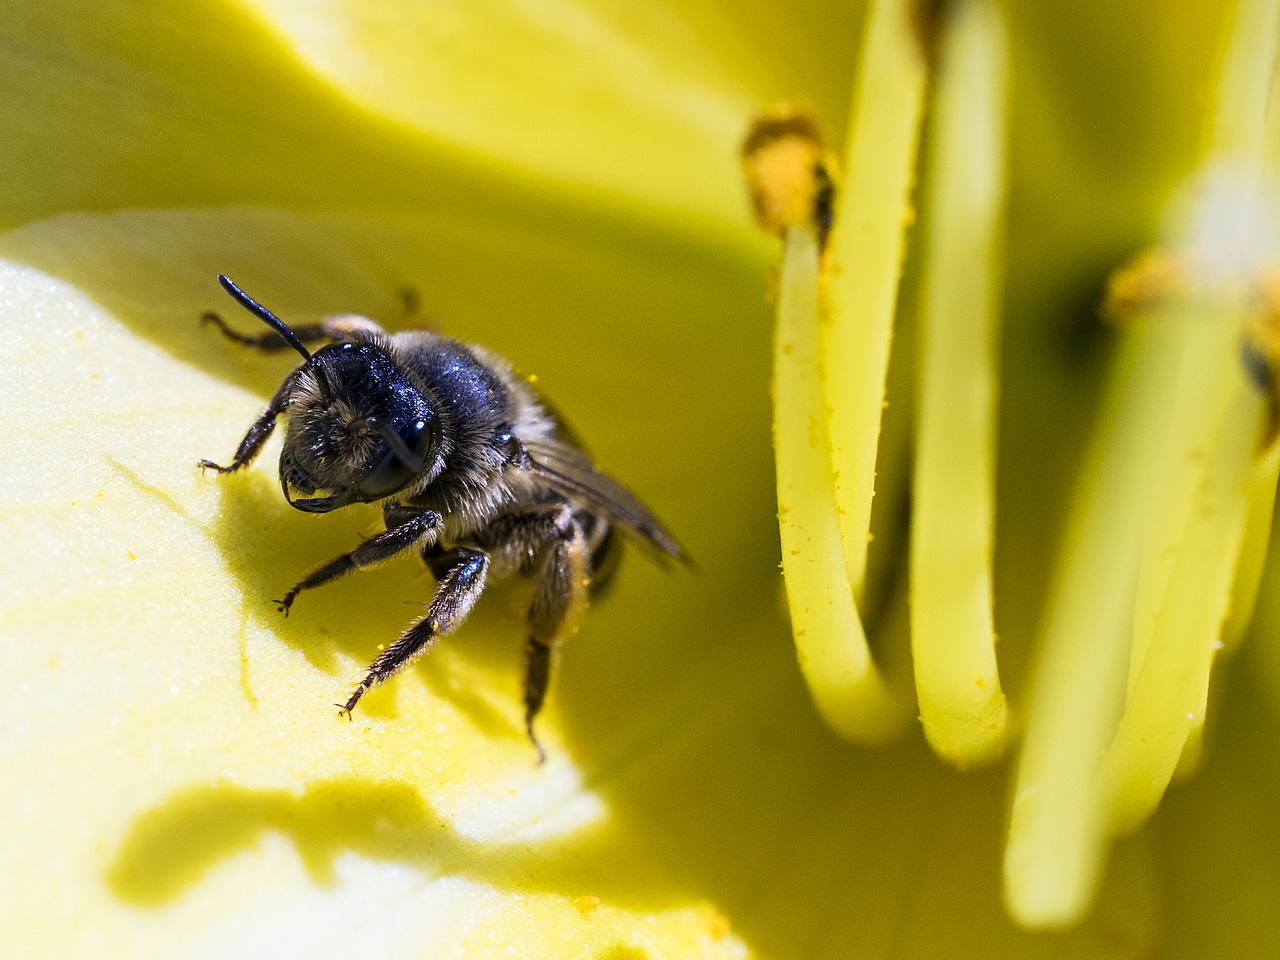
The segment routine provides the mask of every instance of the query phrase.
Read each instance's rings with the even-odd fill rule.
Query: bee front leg
[[[302,591],[324,584],[354,570],[367,568],[384,562],[405,551],[425,548],[438,534],[443,520],[439,513],[427,510],[402,520],[398,525],[368,539],[353,551],[339,556],[312,571],[297,584],[277,603],[280,611],[287,615],[295,599]]]
[[[554,657],[560,643],[575,631],[587,605],[590,582],[590,554],[582,527],[576,519],[569,522],[547,553],[538,575],[528,616],[529,634],[526,644],[524,695],[526,732],[538,753],[539,763],[545,762],[545,753],[534,732],[534,723],[544,704],[551,679]]]
[[[371,664],[368,674],[340,710],[348,716],[367,690],[393,676],[432,647],[438,638],[451,632],[463,622],[483,592],[490,564],[490,557],[484,552],[457,547],[445,555],[454,558],[456,562],[440,579],[426,615],[413,624]]]
[[[295,377],[292,373],[281,385],[271,399],[266,409],[256,422],[251,426],[240,444],[230,465],[224,467],[208,459],[202,459],[198,465],[203,469],[212,469],[221,474],[231,473],[249,464],[257,455],[273,431],[278,418],[287,409]]]

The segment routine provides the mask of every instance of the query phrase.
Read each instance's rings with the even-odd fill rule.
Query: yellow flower
[[[1002,689],[993,609],[995,343],[1004,268],[1005,33],[1000,12],[984,0],[955,3],[927,21],[912,4],[882,0],[869,8],[846,145],[848,176],[827,250],[827,164],[811,159],[809,193],[794,190],[795,177],[761,177],[777,147],[762,135],[782,125],[773,117],[754,128],[744,152],[758,211],[785,208],[768,194],[788,190],[813,212],[786,225],[762,216],[762,225],[785,233],[778,313],[775,424],[783,561],[797,649],[816,705],[834,730],[854,742],[875,743],[893,736],[913,698],[931,747],[961,769],[996,758],[1009,740],[1010,703]],[[1031,927],[1078,923],[1097,893],[1108,840],[1149,818],[1175,773],[1197,764],[1215,654],[1239,640],[1251,620],[1270,531],[1277,477],[1275,264],[1280,240],[1273,227],[1280,116],[1272,107],[1280,5],[1245,0],[1232,12],[1219,76],[1212,82],[1206,171],[1165,240],[1187,250],[1147,257],[1112,279],[1107,312],[1126,327],[1074,489],[1039,621],[1035,676],[1022,692],[1026,723],[1014,776],[1004,868],[1005,897],[1012,917]],[[869,559],[899,554],[876,545],[877,523],[896,535],[906,484],[897,481],[910,455],[910,557],[896,584],[871,579]],[[902,593],[909,595],[914,698],[891,670],[905,630]],[[932,87],[921,189],[911,183],[927,85]],[[923,220],[900,268],[913,197],[922,198]],[[918,406],[910,419],[882,416],[883,408],[906,401]],[[1036,528],[1042,557],[1052,554],[1043,521]],[[877,665],[869,640],[878,640],[890,669]],[[914,388],[901,371],[914,362]]]
[[[1067,933],[1028,933],[1008,919],[1001,893],[1008,769],[955,773],[913,733],[879,750],[840,743],[821,723],[796,667],[779,576],[769,430],[770,315],[764,297],[774,246],[751,227],[737,171],[736,147],[754,113],[781,98],[803,98],[839,148],[859,51],[863,11],[831,2],[795,12],[774,4],[333,4],[156,0],[145,5],[10,9],[0,27],[0,229],[0,302],[5,332],[0,649],[11,709],[0,753],[0,936],[29,956],[339,956],[708,957],[1265,955],[1280,933],[1270,916],[1280,858],[1268,839],[1278,796],[1269,742],[1280,663],[1263,643],[1245,646],[1199,775],[1170,796],[1149,826],[1116,846],[1094,907]],[[517,685],[520,627],[496,592],[455,636],[341,722],[332,707],[431,589],[419,564],[401,561],[305,596],[287,621],[267,602],[314,565],[379,527],[375,510],[304,517],[281,501],[268,454],[242,477],[202,478],[196,461],[227,456],[284,372],[282,361],[237,352],[197,323],[202,309],[227,309],[213,277],[227,272],[289,320],[341,309],[404,324],[398,291],[409,284],[444,332],[493,347],[539,380],[608,467],[643,494],[692,550],[698,573],[664,573],[633,555],[569,648],[542,728],[550,759],[539,768],[523,735]],[[1103,371],[1090,305],[1107,272],[1153,236],[1168,191],[1198,163],[1197,125],[1231,11],[1191,3],[1007,8],[1013,96],[994,579],[1001,679],[1017,714],[1053,555]],[[904,525],[878,526],[865,596],[888,597]],[[1280,626],[1264,589],[1259,632]]]

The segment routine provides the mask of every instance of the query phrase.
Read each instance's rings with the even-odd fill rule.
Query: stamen
[[[1215,645],[1231,594],[1248,505],[1242,492],[1262,428],[1263,406],[1228,349],[1224,351],[1231,369],[1222,373],[1198,368],[1197,381],[1227,386],[1226,397],[1211,398],[1186,445],[1197,444],[1205,467],[1180,471],[1199,477],[1172,559],[1159,609],[1144,644],[1135,632],[1125,712],[1101,766],[1102,801],[1112,806],[1111,825],[1116,832],[1133,828],[1154,810],[1170,780],[1190,731],[1204,717]],[[1189,350],[1201,361],[1204,354]]]
[[[836,497],[848,579],[860,603],[864,589],[877,452],[893,321],[907,229],[928,70],[926,49],[921,41],[917,0],[873,0],[868,7],[859,67],[855,80],[845,162],[846,180],[837,201],[829,255],[835,266],[828,279],[830,316],[822,331],[822,368]]]
[[[1244,537],[1237,563],[1236,577],[1221,638],[1224,652],[1230,653],[1238,645],[1253,617],[1268,551],[1280,469],[1280,438],[1272,433],[1268,447],[1255,460],[1245,482],[1245,494],[1248,503]]]
[[[1107,396],[1080,478],[1050,591],[1014,791],[1004,864],[1006,904],[1017,921],[1030,926],[1057,926],[1077,920],[1091,900],[1103,859],[1108,815],[1098,788],[1098,760],[1112,737],[1121,709],[1133,623],[1133,594],[1139,566],[1144,509],[1150,494],[1146,465],[1151,463],[1166,424],[1168,384],[1176,377],[1182,354],[1180,338],[1144,325],[1128,327],[1110,378]]]
[[[744,178],[758,222],[762,228],[782,238],[791,226],[814,227],[821,251],[825,244],[832,220],[832,206],[835,190],[834,160],[827,154],[817,124],[807,113],[788,105],[782,105],[755,120],[743,143],[742,156]]]
[[[818,364],[819,252],[814,229],[796,226],[786,232],[779,296],[775,351],[775,440],[780,531],[789,605],[800,664],[818,708],[829,725],[844,737],[863,742],[882,741],[897,732],[908,715],[905,703],[889,691],[873,663],[846,573],[835,503]]]
[[[911,635],[918,701],[926,738],[940,755],[963,767],[996,758],[1005,744],[1007,707],[998,672],[992,607],[996,394],[1002,251],[1000,245],[1004,187],[1005,37],[998,12],[987,2],[959,4],[943,29],[926,176],[929,190],[923,225],[927,244],[922,273],[923,290],[918,339],[920,383],[911,518]]]
[[[1211,162],[1197,185],[1190,224],[1176,225],[1182,252],[1147,262],[1172,271],[1173,285],[1141,276],[1111,285],[1141,292],[1129,300],[1147,314],[1122,327],[1124,350],[1082,479],[1047,617],[1044,645],[1015,792],[1005,864],[1007,902],[1016,919],[1031,925],[1060,925],[1079,919],[1097,885],[1103,849],[1110,835],[1139,823],[1158,803],[1189,743],[1195,752],[1208,701],[1209,674],[1229,607],[1238,633],[1256,594],[1256,567],[1270,525],[1246,533],[1244,526],[1270,517],[1263,484],[1275,479],[1271,450],[1261,450],[1273,432],[1274,399],[1262,389],[1276,382],[1268,351],[1251,342],[1248,367],[1242,360],[1241,341],[1249,327],[1250,293],[1277,252],[1270,213],[1280,116],[1272,107],[1280,6],[1275,0],[1243,0],[1220,81]]]

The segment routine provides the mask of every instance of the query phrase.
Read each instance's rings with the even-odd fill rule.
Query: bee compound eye
[[[413,477],[416,471],[398,459],[393,451],[389,450],[374,464],[372,469],[358,483],[356,489],[361,499],[367,502],[384,498],[402,489]]]
[[[361,499],[370,501],[384,498],[398,491],[411,482],[424,465],[431,443],[431,433],[427,419],[416,419],[398,431],[371,417],[368,424],[383,437],[385,448],[380,448],[381,454],[357,485],[356,490]]]

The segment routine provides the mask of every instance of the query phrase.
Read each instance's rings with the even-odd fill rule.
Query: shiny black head
[[[294,373],[288,407],[288,425],[280,461],[280,481],[286,500],[298,510],[321,513],[357,502],[372,502],[394,495],[435,463],[441,439],[439,418],[427,400],[380,344],[373,341],[338,342],[311,353],[285,324],[221,275],[218,280],[239,303],[278,332],[307,361]]]
[[[285,497],[296,508],[311,512],[326,512],[354,502],[371,502],[396,494],[434,461],[439,442],[439,422],[430,405],[395,363],[377,344],[365,342],[343,342],[324,347],[296,372],[288,409],[288,425],[280,462],[280,478]]]

